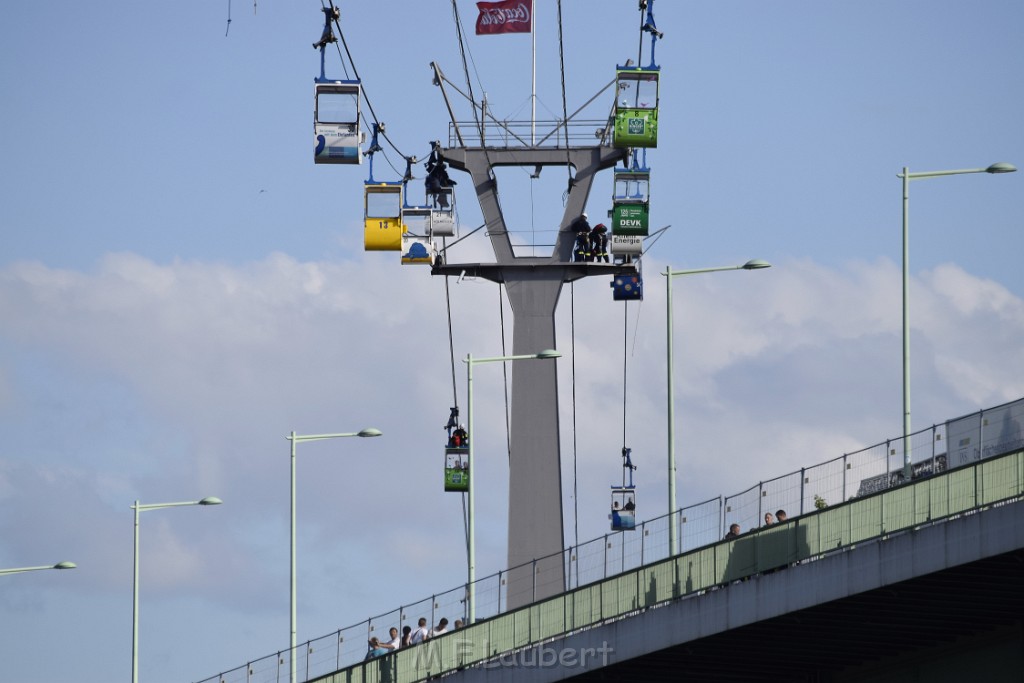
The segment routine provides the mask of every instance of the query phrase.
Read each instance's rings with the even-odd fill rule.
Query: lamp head
[[[199,505],[218,505],[222,504],[222,500],[216,497],[205,497],[199,501]]]
[[[1000,162],[990,165],[986,170],[986,172],[991,174],[1016,172],[1017,168],[1012,164],[1005,162]]]
[[[558,358],[563,355],[558,351],[553,349],[547,349],[540,352],[535,356],[539,359],[549,359]]]
[[[382,435],[382,433],[379,429],[373,428],[365,428],[358,432],[358,437],[377,437]]]
[[[53,566],[54,569],[72,569],[78,566],[73,562],[67,561],[63,561],[58,563]]]
[[[749,261],[742,266],[742,269],[749,270],[768,268],[770,268],[771,264],[763,260],[758,259],[754,259]]]

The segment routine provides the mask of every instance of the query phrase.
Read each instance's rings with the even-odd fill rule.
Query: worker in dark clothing
[[[591,229],[585,212],[569,226],[575,235],[575,240],[573,252],[573,261],[578,262],[585,262],[591,260],[591,246],[590,241]]]
[[[607,227],[603,223],[599,223],[592,230],[590,236],[590,248],[593,261],[600,262],[609,263]]]

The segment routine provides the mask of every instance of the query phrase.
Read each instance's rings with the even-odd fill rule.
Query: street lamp
[[[911,431],[910,408],[910,376],[909,361],[910,347],[908,314],[909,242],[908,238],[909,216],[908,212],[909,184],[911,180],[942,176],[979,173],[999,174],[1016,172],[1016,167],[1009,163],[999,162],[983,168],[920,172],[909,172],[907,166],[896,176],[902,179],[902,326],[903,352],[903,418],[904,434],[903,443],[904,465],[903,471],[904,481],[910,481],[912,472],[912,461],[909,441]]]
[[[290,683],[297,683],[297,672],[295,655],[297,643],[297,624],[296,551],[296,447],[298,443],[347,437],[377,437],[382,435],[381,430],[374,428],[366,428],[358,432],[310,435],[297,435],[293,430],[287,438],[291,443],[291,466],[290,553],[290,658],[291,662],[290,671]]]
[[[669,533],[669,555],[674,556],[678,550],[677,531],[675,522],[676,506],[676,467],[674,425],[673,330],[672,277],[730,270],[755,270],[772,267],[768,262],[756,258],[741,265],[674,271],[668,266],[663,274],[666,278],[667,324],[667,399],[668,421],[668,489]]]
[[[548,349],[535,354],[517,355],[496,357],[474,358],[469,353],[464,361],[467,365],[467,412],[469,459],[467,512],[468,540],[468,570],[467,621],[469,625],[475,622],[475,534],[474,505],[475,487],[473,482],[476,465],[474,450],[476,441],[473,424],[473,366],[477,364],[522,360],[559,358],[562,354],[556,350]]]
[[[67,561],[63,561],[53,565],[31,567],[4,569],[0,569],[0,575],[12,574],[32,571],[43,570],[56,569],[60,570],[65,569],[72,569],[78,566],[73,562]]]
[[[207,497],[197,501],[176,502],[152,504],[140,504],[137,499],[131,507],[134,511],[133,606],[132,664],[132,683],[137,683],[138,677],[138,600],[139,566],[139,513],[143,511],[173,507],[200,505],[205,506],[222,504],[221,499],[214,497]]]

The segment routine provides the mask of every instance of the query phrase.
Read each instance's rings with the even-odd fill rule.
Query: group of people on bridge
[[[778,523],[782,523],[788,520],[786,512],[780,508],[775,514],[774,519],[771,512],[766,512],[764,516],[764,527]],[[742,534],[740,524],[734,523],[730,525],[729,532],[725,535],[724,540],[730,540],[736,538]],[[756,530],[751,528],[751,531]]]
[[[365,660],[371,659],[394,652],[400,649],[413,646],[448,632],[448,620],[442,617],[436,626],[429,629],[426,617],[421,617],[415,630],[410,626],[405,626],[400,636],[398,628],[392,627],[389,632],[389,640],[383,641],[376,637],[371,637],[368,641],[368,650]],[[462,628],[463,622],[457,619],[454,624],[453,630]]]

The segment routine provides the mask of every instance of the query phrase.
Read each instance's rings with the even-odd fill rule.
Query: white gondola
[[[436,255],[436,251],[430,239],[424,236],[418,236],[408,231],[402,235],[401,263],[406,264],[433,265]]]
[[[636,492],[631,473],[636,469],[631,463],[631,448],[623,447],[622,451],[623,465],[623,481],[621,485],[612,485],[611,490],[611,507],[610,518],[612,531],[626,531],[635,529],[636,523]]]
[[[360,100],[361,88],[360,81],[322,81],[318,79],[315,85],[314,127],[315,143],[314,163],[347,164],[361,164],[362,156],[361,147],[364,137],[360,130]]]
[[[635,529],[636,522],[635,511],[635,487],[630,486],[626,487],[612,487],[611,518],[611,530],[616,531],[631,530]]]
[[[452,203],[446,208],[437,208],[431,209],[430,216],[430,223],[429,228],[431,237],[453,237],[455,234],[455,223]]]

